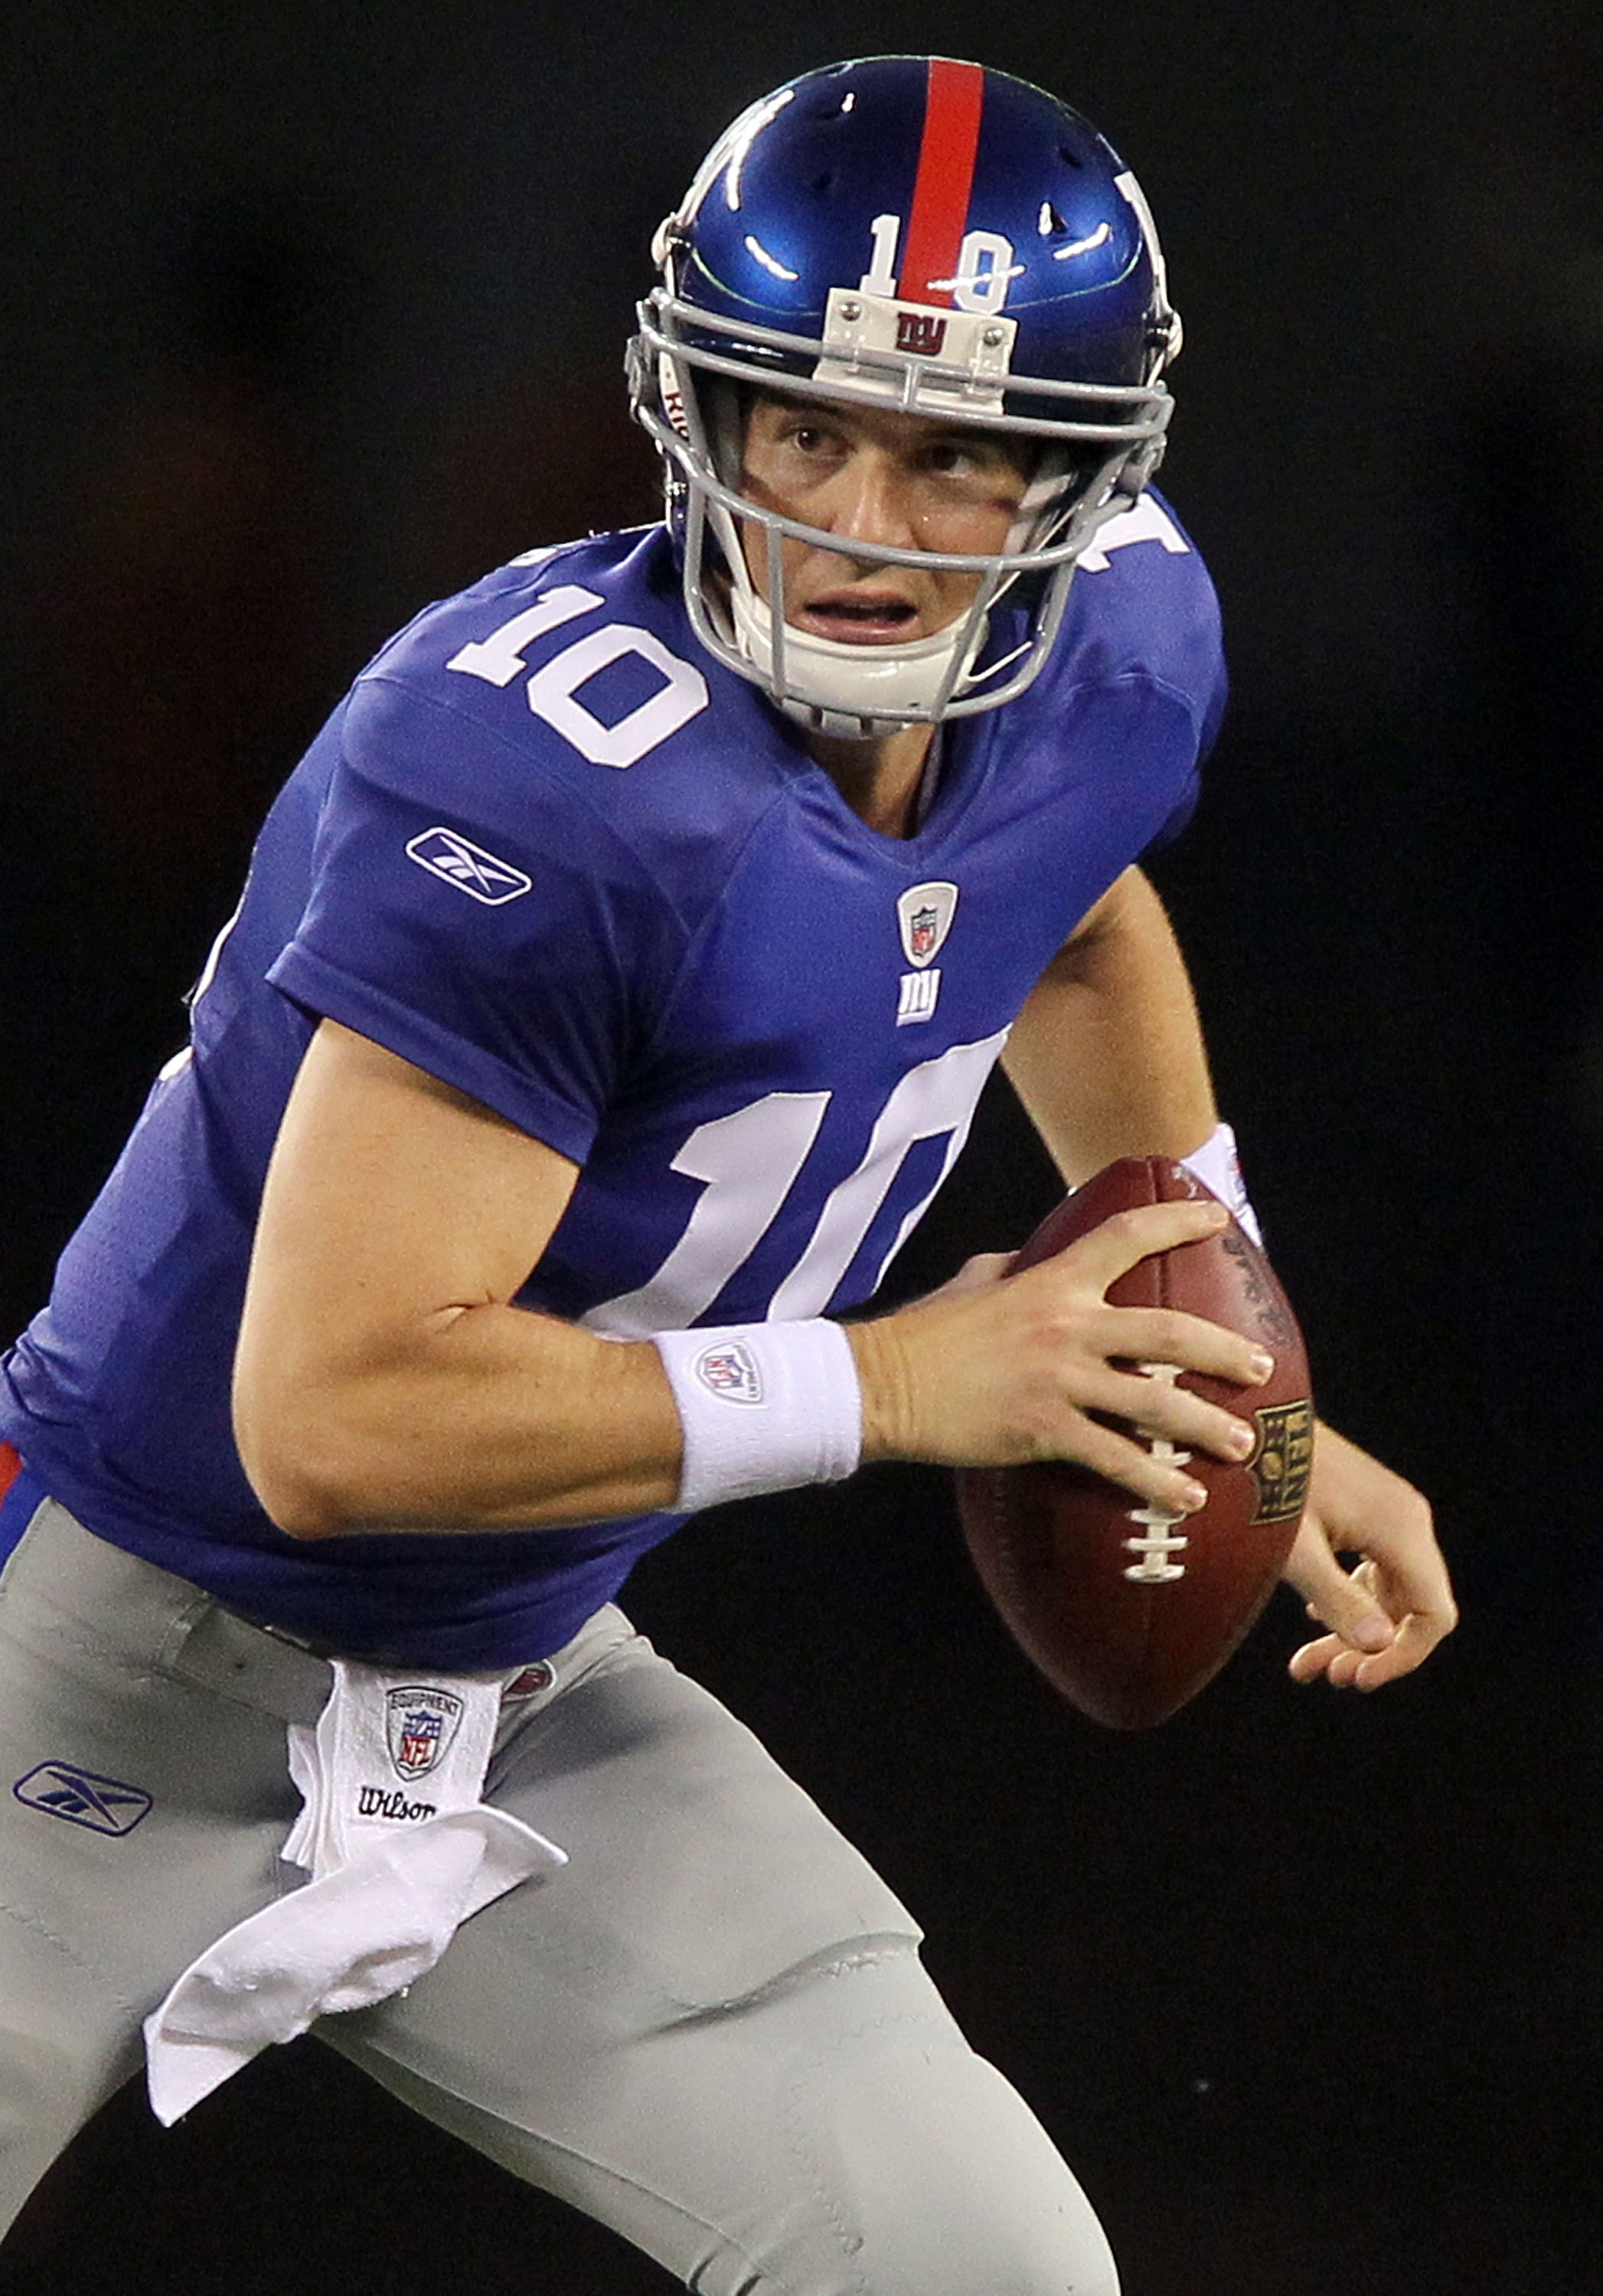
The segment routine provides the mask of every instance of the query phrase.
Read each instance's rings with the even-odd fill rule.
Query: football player
[[[966,62],[892,57],[814,71],[757,102],[721,137],[662,231],[629,365],[634,409],[663,457],[666,522],[529,554],[414,621],[365,671],[284,789],[193,1003],[193,1025],[4,1373],[1,1743],[8,1761],[0,2093],[6,2209],[149,2047],[152,2097],[169,2119],[258,2046],[308,2023],[430,2118],[613,2226],[708,2294],[1113,2290],[1115,2267],[1081,2190],[1016,2094],[968,2048],[919,1965],[912,1916],[735,1720],[645,1645],[613,1604],[635,1557],[709,1504],[850,1474],[862,1458],[986,1464],[1066,1457],[1181,1513],[1204,1497],[1176,1453],[1246,1454],[1242,1418],[1120,1365],[1160,1357],[1251,1390],[1267,1365],[1228,1331],[1105,1300],[1134,1261],[1223,1222],[1217,1205],[1152,1206],[1007,1283],[991,1257],[924,1302],[852,1322],[960,1149],[984,1078],[999,1059],[1070,1183],[1123,1152],[1181,1156],[1250,1218],[1213,1101],[1184,969],[1139,859],[1187,816],[1224,696],[1215,603],[1196,549],[1148,482],[1163,447],[1180,327],[1139,186],[1088,123],[1034,86]],[[1425,1504],[1386,1470],[1326,1431],[1292,1573],[1321,1624],[1292,1670],[1371,1689],[1415,1667],[1453,1620]]]

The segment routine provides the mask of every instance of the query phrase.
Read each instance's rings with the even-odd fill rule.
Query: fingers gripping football
[[[1002,1466],[1063,1459],[1087,1467],[1155,1505],[1189,1513],[1205,1503],[1204,1488],[1187,1472],[1188,1455],[1200,1449],[1237,1462],[1254,1448],[1255,1431],[1229,1411],[1139,1367],[1147,1365],[1196,1372],[1247,1390],[1260,1383],[1271,1368],[1263,1352],[1240,1335],[1178,1310],[1112,1306],[1106,1291],[1145,1258],[1219,1233],[1228,1223],[1221,1207],[1210,1201],[1154,1203],[1118,1213],[1056,1255],[1002,1281],[1006,1262],[972,1262],[952,1283],[910,1308],[853,1330],[865,1398],[865,1456],[914,1458],[949,1465]],[[1133,1424],[1149,1442],[1104,1423],[1109,1418]]]

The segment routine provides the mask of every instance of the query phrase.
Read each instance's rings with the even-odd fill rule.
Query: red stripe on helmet
[[[946,307],[952,303],[950,288],[933,286],[931,281],[950,280],[957,273],[973,183],[983,95],[983,70],[978,65],[935,57],[929,65],[926,106],[911,210],[908,224],[899,290],[900,299]]]

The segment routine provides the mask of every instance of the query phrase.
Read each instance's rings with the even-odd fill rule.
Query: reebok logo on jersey
[[[530,891],[532,880],[522,871],[485,850],[463,835],[442,825],[436,825],[411,839],[405,849],[410,859],[485,906],[500,906]]]
[[[86,1771],[70,1762],[49,1761],[37,1767],[14,1784],[13,1794],[20,1801],[45,1814],[107,1835],[124,1835],[133,1831],[152,1807],[152,1797],[137,1787]]]
[[[696,1360],[694,1372],[702,1384],[720,1399],[744,1405],[760,1405],[763,1399],[763,1384],[756,1358],[744,1342],[736,1341],[708,1349]]]

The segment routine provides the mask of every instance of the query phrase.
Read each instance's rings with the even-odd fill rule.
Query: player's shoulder
[[[1222,651],[1218,597],[1201,553],[1166,498],[1149,488],[1139,499],[1101,526],[1079,560],[1059,644],[1054,649],[1054,680],[1075,685],[1090,678],[1145,676],[1181,694],[1204,699],[1217,683]]]
[[[1161,578],[1180,594],[1212,594],[1212,585],[1201,551],[1166,495],[1149,486],[1135,500],[1100,525],[1077,562],[1081,573],[1102,574],[1116,570],[1123,578],[1137,582]],[[1139,554],[1132,558],[1120,555],[1133,551]]]
[[[599,534],[521,554],[464,589],[425,607],[382,646],[357,679],[357,692],[376,685],[401,685],[443,708],[465,711],[484,691],[503,692],[528,672],[533,660],[554,650],[544,643],[559,632],[566,633],[562,652],[592,633],[602,617],[667,643],[676,636],[677,586],[664,578],[664,561],[671,562],[666,534],[657,526]],[[593,666],[597,649],[588,645],[585,663]]]
[[[785,775],[785,750],[755,690],[716,664],[693,636],[670,538],[661,526],[609,534],[526,554],[420,614],[374,659],[354,686],[341,733],[344,767],[366,790],[429,810],[432,820],[506,854],[570,861],[582,847],[595,862],[596,839],[660,882],[683,865],[694,877],[718,867],[777,794]]]

